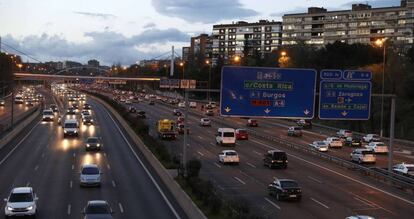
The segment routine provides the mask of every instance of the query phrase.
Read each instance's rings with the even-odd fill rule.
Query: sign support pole
[[[393,152],[394,134],[395,116],[395,111],[396,99],[394,95],[391,99],[391,109],[390,128],[390,134],[389,143],[388,162],[388,171],[391,173],[393,170]],[[382,98],[384,98],[384,95],[382,95]]]

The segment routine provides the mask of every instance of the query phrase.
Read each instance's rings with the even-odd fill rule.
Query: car
[[[86,102],[83,106],[83,109],[86,110],[90,110],[91,109],[91,105],[87,103]]]
[[[76,109],[72,107],[68,107],[67,110],[67,114],[70,115],[75,115],[76,113]]]
[[[299,119],[301,120],[297,120],[297,122],[296,122],[298,126],[302,127],[304,129],[308,129],[312,128],[312,121],[308,119]]]
[[[149,103],[149,105],[155,105],[155,101],[154,100],[150,100]]]
[[[88,115],[86,115],[82,117],[82,121],[84,125],[91,125],[93,124],[93,120],[92,116]]]
[[[82,109],[81,114],[82,119],[84,116],[90,116],[91,115],[89,111],[90,110],[83,110]]]
[[[349,216],[344,219],[375,219],[374,217],[366,215],[355,215],[353,216]]]
[[[287,133],[288,136],[294,136],[298,137],[302,136],[302,128],[298,126],[291,126],[293,127],[289,127]]]
[[[381,139],[379,135],[375,134],[368,134],[363,137],[361,138],[365,141],[364,142],[370,143],[368,142],[374,142],[372,141],[376,142],[381,141]]]
[[[336,137],[328,137],[325,141],[328,145],[329,147],[334,148],[341,148],[343,145],[343,141],[340,139]]]
[[[206,110],[205,113],[206,116],[214,116],[214,111],[212,110]]]
[[[327,152],[328,150],[328,144],[324,141],[315,141],[310,144],[308,145],[312,148],[318,151],[323,152]]]
[[[74,109],[79,109],[79,105],[75,103],[73,103],[72,106]]]
[[[184,134],[185,128],[184,129],[184,124],[182,123],[177,123],[177,130],[178,134]],[[187,134],[191,133],[189,132],[189,128],[185,129],[187,130]]]
[[[90,200],[92,201],[88,201],[87,205],[84,208],[82,212],[84,215],[84,219],[113,219],[112,214],[113,216],[114,212],[109,205],[107,201],[101,200]]]
[[[212,108],[210,109],[216,108],[217,104],[215,103],[217,102],[211,101],[207,104],[209,108],[210,107]]]
[[[15,187],[17,188],[13,188],[8,198],[4,199],[6,203],[5,208],[5,214],[6,218],[16,216],[30,216],[34,218],[36,216],[37,210],[37,202],[38,198],[34,192],[32,187]]]
[[[184,121],[184,117],[183,116],[179,116],[177,119],[177,124],[185,122]]]
[[[219,161],[220,163],[225,164],[237,164],[237,166],[240,162],[240,159],[236,151],[234,150],[224,150],[218,155]]]
[[[96,164],[84,164],[83,166],[82,164],[80,175],[80,186],[100,186],[101,184],[101,172],[99,168]]]
[[[272,169],[272,168],[276,168],[280,167],[281,168],[286,169],[288,164],[286,152],[279,150],[268,150],[264,155],[264,160],[263,158],[264,165]]]
[[[5,106],[5,100],[4,99],[0,99],[0,106]]]
[[[364,147],[368,149],[369,149],[375,152],[376,153],[385,153],[385,154],[389,152],[388,149],[388,147],[382,142],[370,142],[369,144]]]
[[[125,102],[125,104],[129,105],[133,104],[132,103],[130,99],[126,99]]]
[[[337,137],[342,138],[352,137],[352,132],[349,130],[344,129],[340,129],[336,134],[337,134]]]
[[[54,114],[52,110],[50,109],[45,109],[47,110],[43,110],[42,115],[42,121],[53,121],[54,119]]]
[[[272,183],[268,185],[268,192],[270,196],[275,196],[278,201],[287,199],[291,200],[291,199],[295,200],[300,201],[302,197],[302,193],[301,189],[299,185],[295,180],[287,179],[275,179]]]
[[[146,114],[145,111],[138,111],[137,114],[137,118],[144,119],[146,118]]]
[[[128,112],[131,113],[136,113],[136,108],[134,106],[130,106],[128,109]]]
[[[63,129],[64,137],[69,136],[79,136],[79,125],[77,120],[75,119],[66,119],[63,124]]]
[[[55,104],[50,104],[49,108],[54,112],[58,112],[59,111],[57,105]]]
[[[33,106],[34,106],[34,105],[32,100],[27,100],[25,103],[25,105],[30,107]]]
[[[189,102],[189,107],[192,108],[196,108],[197,107],[197,103],[195,102]]]
[[[356,149],[351,152],[350,157],[351,161],[356,162],[360,163],[358,164],[367,163],[374,163],[376,162],[376,158],[374,153],[372,150],[366,149]]]
[[[200,121],[200,126],[211,126],[211,120],[208,118],[201,118]]]
[[[207,109],[214,109],[215,107],[215,106],[208,104],[206,104],[205,107]]]
[[[233,128],[219,128],[215,136],[216,136],[216,144],[221,146],[226,145],[235,146],[236,142],[235,131]]]
[[[246,125],[250,127],[258,127],[258,123],[257,120],[253,119],[248,119],[247,124]]]
[[[347,137],[346,139],[345,137],[344,144],[345,146],[356,147],[361,147],[362,145],[361,139],[357,137]]]
[[[178,102],[178,107],[181,108],[185,108],[185,103],[184,102],[180,102],[179,104]]]
[[[393,171],[396,173],[404,175],[410,177],[414,177],[414,164],[410,164],[402,163],[393,166]]]
[[[101,138],[95,137],[88,137],[85,142],[85,149],[86,151],[93,150],[99,150],[97,151],[101,150],[101,149],[103,145],[100,139]]]
[[[178,109],[174,109],[173,111],[173,115],[177,116],[181,116],[182,114],[180,110]]]
[[[235,132],[236,136],[236,140],[248,140],[248,133],[246,129],[236,129]]]

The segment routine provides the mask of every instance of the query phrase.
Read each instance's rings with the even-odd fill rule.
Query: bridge
[[[151,82],[160,81],[160,77],[133,77],[135,78],[127,77],[116,77],[94,76],[82,76],[77,75],[75,76],[71,75],[67,75],[45,74],[35,74],[24,72],[15,72],[14,74],[15,80],[67,80],[71,81],[73,80],[90,79],[108,81],[147,81]]]

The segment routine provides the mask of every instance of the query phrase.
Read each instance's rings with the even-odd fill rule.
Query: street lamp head
[[[181,67],[185,65],[183,64],[185,63],[181,62],[179,64]]]
[[[211,61],[207,60],[204,62],[208,65],[211,63],[209,62]]]
[[[287,52],[286,51],[282,51],[281,54],[281,56],[286,56],[287,54]]]
[[[235,56],[234,59],[235,62],[239,62],[240,60],[240,56]]]
[[[377,47],[382,47],[384,45],[385,39],[378,39],[375,41],[375,45],[379,46]]]

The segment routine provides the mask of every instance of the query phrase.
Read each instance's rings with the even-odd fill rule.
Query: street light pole
[[[381,95],[382,93],[381,99],[381,103],[380,126],[380,137],[383,137],[383,126],[384,108],[384,99],[385,81],[385,73],[386,55],[386,41],[384,41],[383,44],[383,62],[382,82]]]
[[[210,92],[211,86],[211,76],[212,62],[211,64],[209,60],[206,60],[206,63],[209,67],[209,72],[208,85],[208,89],[209,91],[207,93],[207,97],[208,101],[211,101],[210,97],[211,98]]]

